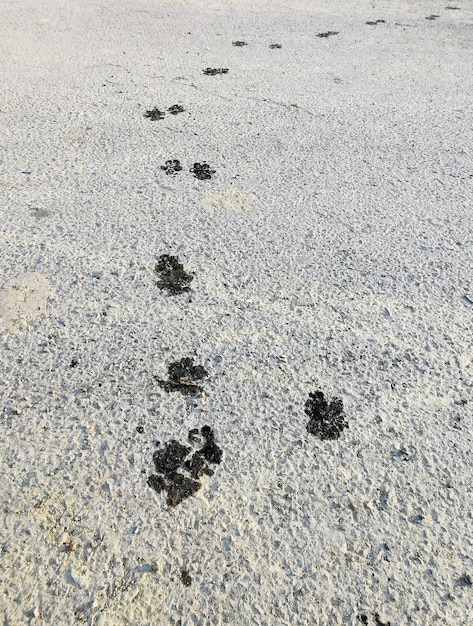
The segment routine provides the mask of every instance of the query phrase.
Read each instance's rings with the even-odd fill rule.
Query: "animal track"
[[[276,44],[270,44],[269,47],[271,49],[281,49],[282,47],[282,45],[280,44],[274,43]]]
[[[238,47],[242,47],[248,45],[245,41],[233,41],[232,44],[233,46]]]
[[[340,33],[337,31],[326,31],[328,32],[319,33],[318,32],[317,37],[322,38],[326,38],[330,36],[338,35]]]
[[[369,25],[376,25],[380,23],[381,23],[385,24],[386,22],[385,20],[381,19],[374,21],[367,21],[366,24]]]
[[[168,380],[164,381],[156,378],[158,385],[168,392],[178,391],[184,395],[196,395],[202,392],[203,388],[195,382],[208,376],[207,370],[202,366],[198,365],[194,365],[194,360],[190,357],[186,357],[178,361],[171,363],[168,367]]]
[[[175,159],[173,160],[167,160],[163,166],[160,166],[160,170],[161,169],[165,171],[167,175],[176,175],[177,173],[183,169],[181,165],[179,160]]]
[[[171,295],[178,295],[190,291],[189,285],[194,278],[192,274],[185,272],[183,266],[177,257],[164,254],[159,257],[158,262],[155,266],[155,271],[160,275],[160,279],[157,283],[157,286],[161,289],[167,289]]]
[[[165,115],[165,113],[157,108],[153,109],[145,112],[144,116],[145,118],[149,118],[150,120],[155,121],[164,119]]]
[[[194,176],[200,180],[204,180],[211,179],[213,174],[217,173],[215,170],[211,170],[209,164],[205,163],[194,163],[193,167],[189,170],[194,174]]]
[[[173,105],[167,109],[168,112],[173,115],[176,115],[185,111],[184,107],[183,107],[180,105]]]
[[[202,447],[194,452],[190,458],[188,458],[192,450],[191,446],[186,446],[175,440],[171,440],[161,448],[155,451],[153,457],[156,473],[148,477],[148,485],[158,493],[162,491],[167,491],[167,497],[166,502],[168,506],[173,507],[198,491],[202,486],[199,480],[203,475],[211,476],[215,473],[208,464],[220,464],[222,459],[222,451],[215,442],[214,434],[210,426],[204,426],[201,430],[202,439],[198,435],[198,429],[192,429],[189,433],[189,439],[193,442],[203,443]]]
[[[212,75],[212,76],[220,74],[227,74],[229,70],[227,69],[229,68],[207,68],[203,70],[203,74],[206,75]]]
[[[342,433],[343,429],[348,428],[348,424],[345,420],[345,415],[343,409],[343,403],[341,399],[336,398],[329,403],[325,400],[324,395],[320,390],[313,393],[309,393],[309,398],[305,404],[305,413],[311,418],[306,427],[308,432],[323,440],[331,440],[338,439]]]
[[[165,118],[165,113],[157,108],[153,109],[145,112],[144,117],[152,120],[153,121],[161,120]],[[184,107],[176,104],[171,106],[166,110],[173,115],[177,115],[177,114],[185,111]]]

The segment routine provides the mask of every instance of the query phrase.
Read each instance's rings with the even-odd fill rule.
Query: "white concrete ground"
[[[5,626],[25,624],[302,626],[315,625],[466,626],[473,623],[472,438],[473,369],[472,68],[473,5],[465,0],[420,1],[158,0],[0,0],[0,465],[0,614]],[[203,444],[188,439],[189,430],[209,425],[223,460],[207,464],[214,474],[197,477],[201,489],[175,506],[168,505],[175,474],[160,475],[152,460],[173,439],[195,451]],[[343,401],[340,438],[322,439],[307,431],[309,392]],[[200,395],[181,394],[176,388],[196,381],[168,379],[168,366],[185,357],[206,368]],[[167,279],[154,268],[163,254],[179,258],[190,290],[174,295],[156,284]],[[146,481],[155,473],[169,490],[158,494]],[[194,164],[209,164],[210,179],[196,178]],[[335,403],[322,425],[333,427]],[[190,479],[182,458],[178,472]]]

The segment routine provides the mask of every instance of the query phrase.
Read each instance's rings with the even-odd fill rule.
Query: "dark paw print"
[[[173,105],[167,109],[168,112],[173,115],[176,115],[185,111],[184,107],[180,105]]]
[[[164,119],[165,115],[165,113],[156,108],[153,109],[145,112],[144,116],[145,118],[149,118],[150,120],[155,121]]]
[[[155,266],[155,271],[160,275],[160,279],[157,283],[157,286],[161,289],[167,289],[171,295],[178,295],[190,291],[189,285],[194,278],[191,274],[185,272],[183,266],[177,257],[164,254],[159,257],[158,262]]]
[[[245,41],[233,41],[232,44],[233,46],[238,47],[242,47],[248,45]]]
[[[196,178],[200,180],[207,180],[212,178],[212,174],[214,174],[217,172],[215,170],[211,170],[209,164],[205,163],[194,163],[193,167],[190,170],[191,174],[192,172]]]
[[[309,393],[309,398],[305,404],[305,413],[311,418],[307,426],[307,431],[322,440],[331,440],[338,439],[342,433],[343,429],[348,428],[348,424],[345,420],[345,415],[343,409],[343,403],[341,399],[334,399],[329,403],[325,400],[324,395],[320,390],[313,393]]]
[[[179,160],[175,159],[173,160],[167,160],[163,166],[160,166],[160,169],[165,171],[167,175],[175,175],[180,171],[183,169],[181,165]]]
[[[206,75],[210,75],[212,76],[220,74],[227,74],[229,70],[227,69],[229,68],[207,68],[203,70],[203,74]]]
[[[208,376],[207,370],[202,366],[194,364],[193,358],[185,357],[179,361],[171,363],[168,367],[168,380],[161,380],[156,378],[159,386],[168,392],[178,391],[184,395],[196,395],[202,392],[203,388],[195,381],[200,381]]]
[[[270,44],[269,47],[271,49],[281,49],[282,47],[282,45],[280,44],[274,43],[276,44]]]
[[[192,448],[174,440],[169,441],[161,448],[155,451],[153,458],[156,473],[148,477],[148,485],[158,493],[162,491],[167,491],[167,497],[166,502],[168,506],[173,507],[198,491],[202,485],[198,479],[205,475],[211,476],[215,473],[208,464],[220,464],[222,459],[222,450],[216,445],[213,430],[208,425],[201,428],[202,438],[198,437],[198,429],[194,429],[189,432],[189,438],[194,442],[198,442],[203,446],[190,456]]]
[[[367,21],[366,24],[369,25],[376,25],[382,23],[386,23],[386,21],[382,19],[378,19],[380,20],[372,21]]]
[[[317,37],[322,38],[326,38],[332,36],[337,35],[340,33],[337,31],[326,31],[328,32],[319,33],[318,32]]]

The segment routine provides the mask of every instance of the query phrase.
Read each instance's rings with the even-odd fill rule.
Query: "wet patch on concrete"
[[[172,508],[194,494],[201,488],[202,484],[198,479],[204,475],[213,476],[214,470],[209,467],[209,464],[220,464],[222,459],[222,451],[215,442],[214,432],[209,425],[201,428],[201,436],[198,436],[198,429],[194,429],[189,432],[189,439],[193,442],[203,444],[201,448],[193,451],[192,447],[173,440],[169,441],[161,448],[155,451],[153,458],[156,473],[148,477],[148,485],[158,493],[167,492],[166,504]],[[192,579],[186,570],[188,584],[180,577],[184,585],[189,586]]]
[[[212,178],[212,175],[216,173],[216,170],[211,170],[209,165],[206,163],[197,163],[197,161],[189,171],[194,174],[195,178],[202,180],[207,180]]]
[[[196,382],[208,377],[208,371],[202,366],[198,365],[194,365],[194,360],[190,357],[186,357],[178,361],[171,363],[168,367],[168,380],[161,380],[156,378],[159,386],[168,392],[178,391],[184,395],[196,395],[202,392],[203,388]]]
[[[305,404],[305,413],[311,418],[306,427],[308,432],[322,440],[334,440],[339,438],[343,430],[348,427],[348,423],[346,422],[343,407],[343,403],[341,399],[335,398],[328,402],[325,400],[324,395],[320,390],[313,393],[309,393],[309,398]]]
[[[337,31],[326,31],[328,32],[319,33],[318,32],[317,37],[322,38],[326,38],[332,36],[338,35],[340,33]]]
[[[229,70],[227,69],[229,68],[207,68],[203,70],[203,74],[206,75],[210,75],[212,76],[222,74],[227,74]]]
[[[233,41],[232,44],[233,46],[238,47],[242,47],[248,45],[247,42],[243,41]]]
[[[426,17],[425,19],[428,20],[432,21],[437,19],[441,16],[437,15],[432,14],[432,15]]]
[[[170,295],[178,295],[190,291],[190,284],[194,278],[192,274],[185,272],[183,265],[179,261],[178,257],[164,254],[159,257],[158,262],[155,266],[155,272],[160,275],[160,279],[157,283],[158,287],[163,290],[168,290]]]
[[[281,49],[282,47],[282,45],[277,43],[273,44],[270,44],[269,47],[271,49]]]
[[[185,587],[187,587],[191,586],[192,582],[192,578],[188,570],[182,570],[181,572],[180,579],[182,583]]]
[[[366,24],[369,25],[374,25],[381,24],[381,23],[385,24],[387,22],[383,19],[378,19],[380,20],[372,21],[367,21]]]

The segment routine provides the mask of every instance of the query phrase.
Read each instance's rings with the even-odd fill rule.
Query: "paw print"
[[[210,468],[208,464],[220,464],[222,459],[222,451],[215,442],[214,434],[210,426],[204,426],[201,430],[201,438],[198,429],[192,429],[189,433],[189,439],[193,442],[198,442],[202,447],[189,456],[192,451],[192,447],[183,444],[175,440],[171,440],[161,448],[155,451],[153,458],[156,473],[148,477],[148,485],[158,493],[167,491],[166,504],[172,508],[198,491],[202,485],[199,479],[205,475],[210,476],[214,475],[214,470]]]
[[[175,175],[180,171],[183,169],[181,165],[179,160],[175,159],[173,160],[167,160],[163,166],[160,166],[160,169],[164,170],[168,175]]]
[[[206,75],[210,75],[212,76],[220,74],[227,74],[229,70],[227,69],[229,68],[207,68],[203,70],[203,74]]]
[[[338,439],[345,428],[348,428],[348,424],[345,420],[345,415],[343,409],[343,404],[342,400],[337,398],[328,403],[324,398],[324,394],[319,390],[314,393],[309,393],[309,398],[305,404],[305,413],[311,418],[307,426],[307,431],[322,440],[331,440]]]
[[[164,119],[165,115],[165,113],[157,108],[153,109],[145,112],[144,116],[145,118],[149,118],[151,121],[155,121]]]
[[[185,111],[184,107],[180,105],[173,105],[167,109],[168,112],[173,115],[176,115]]]
[[[322,38],[326,38],[332,36],[337,35],[340,33],[337,31],[326,31],[328,32],[319,33],[318,32],[317,37]]]
[[[158,262],[155,266],[155,271],[160,275],[160,279],[156,285],[161,289],[167,289],[171,295],[178,295],[190,291],[189,285],[194,278],[192,274],[185,272],[183,266],[179,261],[178,257],[168,255],[164,254],[159,257]]]
[[[202,392],[202,387],[196,383],[209,375],[207,371],[203,366],[198,365],[194,365],[194,360],[190,357],[185,357],[179,361],[171,363],[168,368],[168,380],[163,380],[157,379],[158,385],[168,392],[178,391],[184,395],[196,395]]]
[[[194,163],[193,167],[190,170],[198,180],[206,180],[212,178],[212,174],[214,174],[217,172],[215,170],[211,170],[209,164],[205,163]]]

